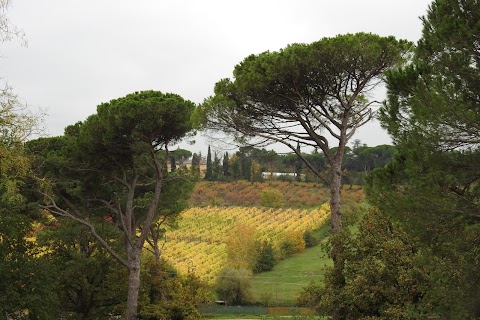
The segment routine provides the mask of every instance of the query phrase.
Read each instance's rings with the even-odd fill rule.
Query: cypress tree
[[[208,146],[207,161],[206,165],[206,169],[205,180],[212,180],[213,172],[212,163],[212,159],[210,146]]]
[[[229,156],[228,152],[226,152],[223,159],[223,174],[225,177],[229,177],[231,175],[230,172]]]
[[[200,176],[200,170],[201,154],[199,155],[198,156],[195,152],[192,157],[192,164],[191,168],[192,176],[193,174],[196,178],[197,180]]]

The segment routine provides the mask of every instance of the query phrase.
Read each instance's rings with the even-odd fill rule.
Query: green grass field
[[[309,248],[304,251],[278,263],[271,271],[258,274],[254,277],[253,284],[254,299],[258,302],[264,305],[295,305],[298,295],[302,290],[302,288],[313,282],[317,282],[322,281],[326,266],[331,266],[332,262],[325,253],[324,248],[321,244],[326,241],[330,224],[326,223],[321,230],[316,233],[316,237],[321,238],[321,243],[315,247]]]

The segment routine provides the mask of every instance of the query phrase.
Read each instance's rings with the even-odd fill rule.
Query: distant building
[[[296,179],[296,175],[295,173],[277,172],[262,172],[261,176],[262,176],[263,179],[268,180],[294,180]],[[305,174],[300,174],[300,179],[301,181],[305,181]]]

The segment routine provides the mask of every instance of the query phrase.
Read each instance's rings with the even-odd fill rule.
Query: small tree
[[[302,252],[305,249],[306,245],[304,238],[302,233],[298,232],[290,231],[285,234],[284,237],[283,241],[281,243],[280,250],[281,258],[286,258],[296,253]]]
[[[255,160],[253,160],[252,162],[251,160],[250,171],[250,181],[254,182],[255,181],[261,181],[262,177],[261,176],[261,168],[259,163]]]
[[[297,157],[295,164],[295,180],[297,181],[301,181],[302,179],[302,175],[303,163],[301,159]],[[297,142],[296,154],[301,154],[300,144],[301,143]]]
[[[228,152],[226,152],[223,158],[223,165],[222,170],[223,168],[223,173],[224,177],[230,177],[231,174],[230,169],[229,155]]]
[[[37,242],[45,251],[44,255],[53,263],[52,272],[55,272],[57,294],[59,299],[62,312],[74,315],[84,319],[102,318],[114,313],[116,308],[123,303],[126,295],[127,285],[123,280],[128,276],[126,270],[118,267],[114,260],[110,258],[106,250],[97,244],[89,229],[67,218],[53,219],[51,223],[44,225],[44,229],[36,237]],[[118,246],[119,232],[114,229],[110,229],[110,239],[116,239],[113,245]]]
[[[177,167],[176,166],[176,161],[175,156],[170,156],[170,168],[171,172],[175,172]]]
[[[192,157],[192,152],[188,150],[177,148],[177,149],[170,152],[173,157],[174,157],[176,161],[178,161],[180,165],[183,165],[185,161],[186,161]]]
[[[152,255],[145,256],[142,273],[144,279],[141,290],[142,293],[140,317],[142,319],[156,320],[167,319],[183,319],[188,320],[203,319],[197,307],[201,303],[203,303],[211,298],[211,294],[209,288],[196,277],[192,272],[184,277],[178,274],[176,270],[165,261],[158,263]]]
[[[257,258],[256,262],[253,272],[258,273],[272,270],[277,262],[276,257],[275,250],[271,242],[267,241],[256,241]]]
[[[242,224],[238,224],[233,230],[226,240],[227,261],[227,265],[238,269],[243,269],[251,271],[254,269],[257,258],[257,254],[255,242],[256,242],[255,228]]]
[[[422,262],[421,253],[416,246],[414,239],[410,237],[381,212],[372,209],[364,217],[359,226],[358,234],[355,236],[349,233],[345,234],[345,249],[343,253],[348,263],[345,269],[346,285],[341,288],[335,285],[334,275],[330,269],[326,274],[323,288],[319,289],[317,285],[312,285],[302,293],[303,303],[317,303],[319,314],[329,314],[340,308],[344,311],[345,319],[423,319],[431,312],[430,297],[424,293],[430,287],[429,280],[428,261]]]
[[[243,175],[241,163],[241,159],[235,154],[230,158],[230,166],[232,170],[232,175],[235,180],[241,179]]]
[[[195,152],[192,157],[191,169],[191,173],[194,178],[197,179],[200,177],[200,170],[201,154],[197,155]]]
[[[211,149],[209,145],[208,148],[206,163],[206,170],[204,179],[207,180],[212,180],[213,176],[213,164],[212,160]]]
[[[230,267],[224,267],[217,276],[216,286],[215,286],[218,298],[222,299],[231,305],[239,305],[251,302],[252,297],[251,288],[251,283],[252,275],[250,271],[243,269],[238,269]]]
[[[275,208],[279,208],[283,206],[284,204],[284,196],[282,192],[280,191],[281,190],[268,188],[261,191],[260,198],[260,203],[262,206]]]
[[[214,157],[212,165],[212,179],[210,180],[217,181],[221,178],[223,172],[222,169],[221,161],[216,152],[214,153]]]

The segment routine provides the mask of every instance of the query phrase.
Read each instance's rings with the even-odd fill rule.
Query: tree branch
[[[102,237],[97,233],[95,228],[92,224],[85,220],[68,212],[68,211],[61,208],[57,205],[54,199],[50,196],[44,194],[50,201],[52,205],[40,205],[40,208],[44,209],[54,214],[65,217],[69,218],[87,227],[98,242],[106,249],[109,254],[117,260],[121,264],[128,268],[128,264],[120,255],[116,253]],[[69,201],[68,206],[80,215],[79,213]]]

